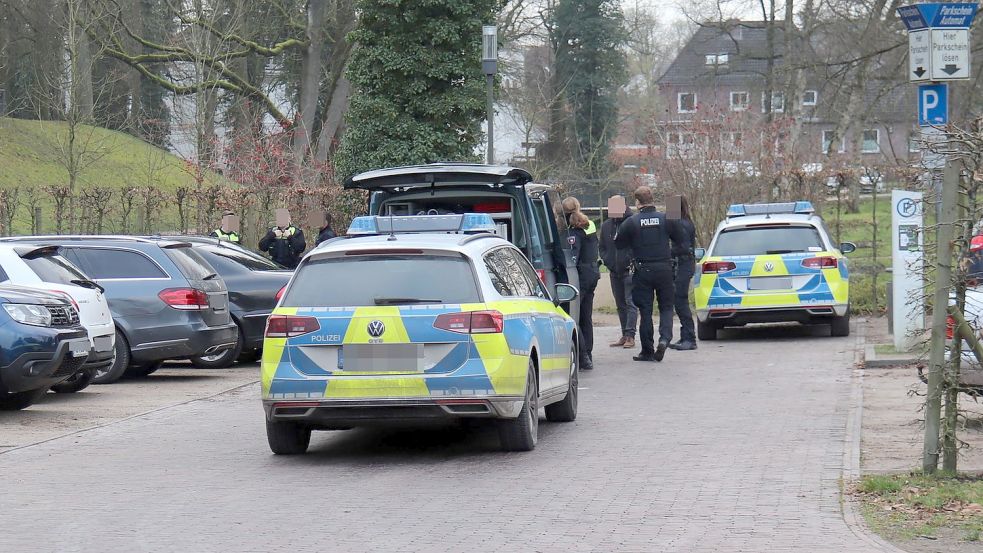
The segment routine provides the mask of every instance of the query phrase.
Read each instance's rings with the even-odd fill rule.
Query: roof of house
[[[766,23],[761,21],[732,21],[721,25],[702,25],[682,49],[667,70],[659,79],[658,84],[688,84],[700,79],[709,79],[721,84],[745,82],[750,79],[760,78],[767,73],[769,54]],[[774,43],[776,56],[773,61],[777,66],[782,63],[781,55],[784,33],[781,27],[775,26]],[[724,65],[706,64],[706,55],[728,54],[728,63]]]

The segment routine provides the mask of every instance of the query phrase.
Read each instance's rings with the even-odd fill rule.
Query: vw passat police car
[[[312,430],[344,429],[365,425],[466,417],[495,419],[504,450],[532,450],[537,443],[539,408],[544,407],[549,421],[573,421],[577,413],[577,325],[558,305],[576,298],[577,289],[562,283],[549,292],[523,254],[507,241],[492,234],[495,224],[487,214],[429,216],[365,217],[354,219],[347,237],[327,241],[304,257],[268,321],[262,359],[262,391],[269,445],[275,454],[292,454],[306,452]]]
[[[821,218],[815,214],[810,201],[772,204],[740,204],[729,207],[726,220],[720,223],[707,251],[696,251],[700,261],[694,279],[699,339],[715,340],[718,330],[726,326],[741,326],[749,323],[798,322],[804,324],[830,324],[832,336],[848,336],[850,329],[849,272],[845,254],[856,250],[853,243],[834,245]]]

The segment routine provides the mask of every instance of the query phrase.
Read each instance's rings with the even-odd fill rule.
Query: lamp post
[[[497,26],[493,25],[482,26],[482,69],[486,77],[487,99],[487,157],[486,161],[489,165],[494,164],[494,84],[497,71]]]

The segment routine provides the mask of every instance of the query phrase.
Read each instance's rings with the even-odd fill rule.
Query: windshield
[[[813,252],[820,252],[825,250],[819,231],[813,226],[768,226],[739,228],[723,231],[718,237],[711,256],[748,256],[774,254]]]
[[[200,248],[214,265],[222,264],[228,269],[232,265],[234,271],[236,266],[252,271],[270,271],[285,270],[285,268],[270,260],[260,255],[241,248],[223,245],[207,245]]]
[[[352,306],[473,303],[480,302],[476,281],[470,263],[462,257],[414,255],[369,255],[315,260],[304,265],[298,270],[281,304],[286,307],[341,307]]]
[[[165,253],[189,281],[203,280],[216,273],[213,269],[197,252],[193,251],[191,247],[175,247],[171,248],[164,248]]]

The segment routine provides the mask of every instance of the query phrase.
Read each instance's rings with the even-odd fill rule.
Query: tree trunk
[[[316,117],[318,96],[320,85],[322,69],[322,54],[324,42],[324,22],[326,10],[326,0],[308,0],[307,7],[307,28],[306,32],[308,43],[303,53],[301,74],[299,114],[295,119],[297,123],[294,138],[294,149],[298,171],[309,152],[311,143],[311,135]]]
[[[349,103],[351,90],[351,84],[343,74],[337,81],[333,91],[322,123],[317,146],[316,160],[320,162],[326,162],[330,153],[333,149],[339,135]]]

